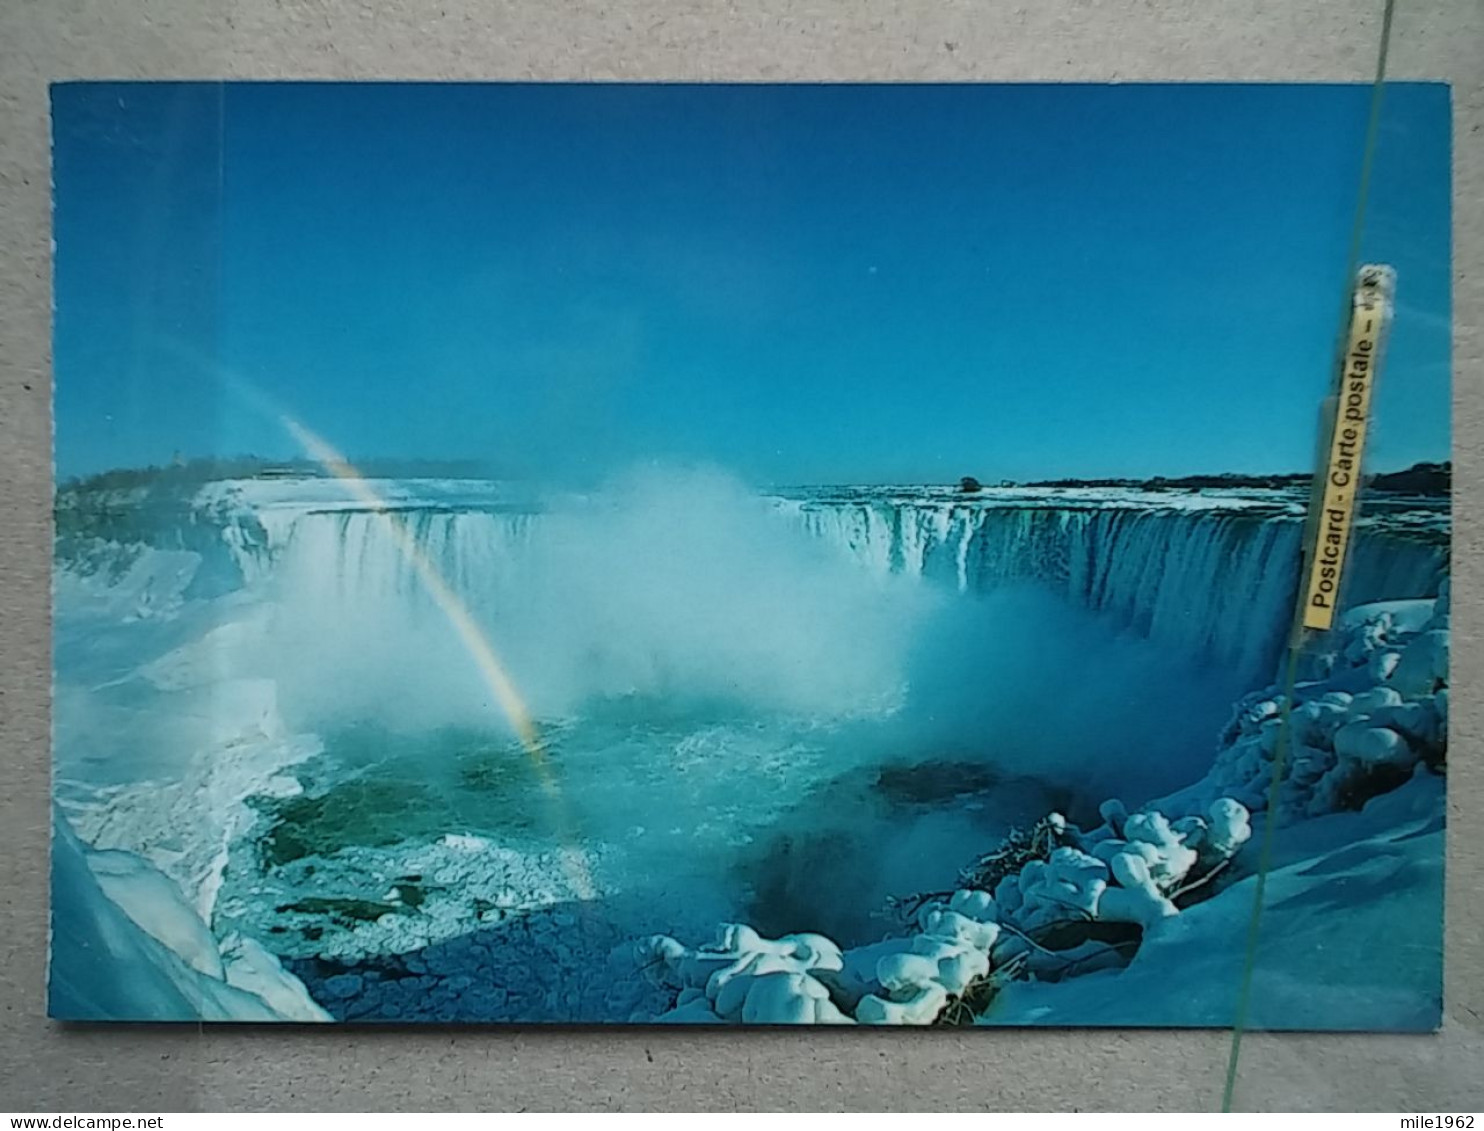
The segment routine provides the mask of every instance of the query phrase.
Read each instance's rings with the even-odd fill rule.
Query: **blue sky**
[[[54,87],[57,461],[61,476],[204,454],[297,454],[282,426],[219,374],[261,391],[353,457],[478,458],[503,473],[586,481],[634,460],[707,461],[762,483],[924,481],[1303,469],[1312,464],[1318,401],[1328,387],[1370,90],[1360,86],[649,86],[214,84],[67,84]],[[1364,254],[1398,267],[1400,308],[1379,396],[1372,467],[1447,458],[1449,439],[1449,112],[1446,86],[1394,83],[1387,91]]]

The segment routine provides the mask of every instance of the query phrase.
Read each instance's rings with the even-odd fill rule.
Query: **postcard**
[[[1450,106],[1446,85],[1391,83],[1364,183],[1372,88],[1362,85],[78,83],[54,86],[56,490],[51,1016],[74,1020],[1226,1027],[1236,1022],[1296,1029],[1432,1030],[1440,1021],[1450,573]]]

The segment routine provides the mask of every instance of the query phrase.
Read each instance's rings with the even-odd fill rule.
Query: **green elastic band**
[[[1291,714],[1299,660],[1304,643],[1302,624],[1303,599],[1302,586],[1295,606],[1293,627],[1289,639],[1283,686],[1284,696],[1267,800],[1267,818],[1264,825],[1250,919],[1221,1107],[1222,1112],[1231,1112],[1243,1036],[1247,1026],[1266,884],[1272,857],[1281,784],[1289,750]],[[1358,193],[1343,287],[1336,369],[1349,323],[1354,280],[1358,267],[1367,200],[1376,145],[1394,6],[1394,0],[1385,0],[1376,71],[1373,85]]]

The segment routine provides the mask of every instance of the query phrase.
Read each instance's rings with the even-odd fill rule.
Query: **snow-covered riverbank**
[[[1199,783],[1131,813],[1115,798],[1102,805],[1103,825],[1084,833],[1053,813],[1036,831],[968,869],[965,880],[996,878],[991,890],[968,888],[920,904],[913,931],[844,952],[832,940],[808,933],[768,941],[744,925],[726,924],[714,942],[693,947],[661,935],[632,944],[634,973],[675,991],[669,1010],[643,1018],[662,1022],[861,1023],[932,1024],[961,1013],[985,1024],[1232,1025],[1243,972],[1259,851],[1239,852],[1252,841],[1251,809],[1277,824],[1260,946],[1253,959],[1254,1024],[1278,1028],[1434,1028],[1441,1021],[1443,770],[1447,721],[1449,608],[1446,585],[1439,599],[1369,604],[1351,609],[1334,635],[1311,647],[1289,706],[1283,687],[1265,688],[1239,703],[1211,770]],[[1275,809],[1268,806],[1276,756],[1284,758]],[[1097,929],[1116,924],[1135,927],[1121,934]]]
[[[1296,543],[1298,502],[1285,491],[990,490],[975,499],[911,488],[800,492],[761,500],[707,480],[683,499],[642,484],[611,500],[516,500],[496,484],[380,484],[391,516],[335,496],[335,484],[308,480],[214,485],[190,506],[188,528],[74,535],[57,579],[57,798],[64,817],[92,853],[174,897],[141,903],[146,935],[202,978],[250,980],[287,1015],[306,1005],[342,1019],[979,1021],[1008,1024],[1222,1024],[1250,903],[1251,880],[1283,698],[1263,681]],[[1375,598],[1304,659],[1282,794],[1273,920],[1316,954],[1405,952],[1406,978],[1341,959],[1310,979],[1286,952],[1271,964],[1284,1025],[1425,1027],[1440,969],[1441,780],[1447,717],[1446,509],[1403,499],[1367,519],[1355,593]],[[539,763],[499,718],[406,554],[436,566],[472,620],[500,646],[543,725]],[[955,876],[1056,809],[1014,871],[979,889]],[[882,903],[922,891],[943,892],[894,929]],[[1280,992],[1283,977],[1334,987],[1312,1010]],[[208,986],[212,1017],[260,1008]],[[713,925],[733,918],[763,929],[732,928],[709,950]],[[264,977],[255,949],[287,969]]]

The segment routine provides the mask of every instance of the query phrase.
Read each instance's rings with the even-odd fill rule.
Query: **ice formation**
[[[1209,775],[1191,787],[1130,814],[1117,798],[1101,805],[1102,826],[1084,833],[1054,813],[1043,824],[1046,854],[1001,877],[993,892],[959,891],[945,904],[930,901],[917,915],[918,933],[842,953],[832,944],[813,942],[811,952],[832,955],[826,972],[797,966],[798,975],[825,989],[840,1014],[871,1024],[930,1024],[976,981],[1010,969],[1017,959],[1032,971],[1059,975],[1091,958],[1080,973],[1126,962],[1088,943],[1054,955],[1036,942],[1037,934],[1068,923],[1128,923],[1141,930],[1140,949],[1165,937],[1161,925],[1182,915],[1177,898],[1215,878],[1253,836],[1252,814],[1265,811],[1287,698],[1281,685],[1257,691],[1238,704]],[[1289,716],[1291,745],[1278,786],[1278,809],[1268,817],[1288,825],[1352,811],[1442,764],[1448,704],[1449,591],[1445,582],[1437,599],[1374,603],[1351,608],[1324,647],[1304,654]],[[714,951],[691,951],[671,938],[658,938],[645,944],[688,987],[684,972]],[[734,1014],[700,1008],[697,990],[689,987],[661,1020],[735,1020]],[[724,934],[733,961],[770,952],[749,928],[732,926]],[[778,1020],[810,1020],[807,1011],[797,1011]]]
[[[1286,623],[1301,538],[1303,500],[1277,492],[1229,490],[1178,493],[1115,488],[989,488],[969,499],[953,491],[917,487],[807,491],[772,499],[777,509],[815,537],[874,571],[937,579],[969,592],[1028,582],[1054,587],[1070,600],[1166,643],[1211,654],[1245,668],[1269,663]],[[121,618],[163,616],[194,595],[261,581],[300,558],[327,566],[313,574],[327,588],[306,598],[370,606],[393,595],[414,596],[418,581],[380,516],[321,479],[225,481],[208,485],[170,517],[168,528],[139,507],[138,527],[126,541],[82,538],[59,576],[59,603]],[[421,554],[439,565],[455,585],[497,582],[540,547],[551,519],[534,500],[512,497],[504,485],[472,481],[374,480],[367,485],[400,516]],[[1351,601],[1431,595],[1449,567],[1441,540],[1394,538],[1362,518],[1347,579]],[[588,506],[588,500],[564,500],[557,509]],[[131,532],[112,526],[109,532],[122,540]]]
[[[653,978],[671,982],[678,991],[674,1008],[657,1018],[639,1017],[634,1019],[685,1022],[741,1021],[764,1024],[849,1023],[851,1019],[834,1005],[825,982],[842,968],[841,952],[834,943],[820,935],[797,934],[770,941],[745,925],[728,924],[719,929],[717,940],[710,946],[690,950],[667,936],[654,936],[632,944],[633,959]]]
[[[249,940],[231,939],[221,948],[171,882],[139,858],[119,851],[95,853],[85,847],[60,815],[54,822],[51,931],[54,955],[49,986],[50,1014],[63,1019],[114,1020],[263,1020],[328,1021],[330,1016],[310,998],[301,982],[284,971],[276,958]]]
[[[1369,797],[1402,784],[1418,764],[1437,765],[1443,758],[1447,729],[1450,596],[1446,579],[1436,599],[1378,602],[1351,607],[1331,633],[1302,657],[1290,707],[1282,683],[1254,692],[1237,705],[1211,769],[1204,779],[1160,803],[1174,813],[1190,813],[1217,795],[1231,796],[1253,810],[1265,810],[1286,707],[1291,729],[1279,788],[1276,818],[1283,825],[1357,806]]]
[[[817,933],[770,938],[734,923],[707,947],[685,944],[730,911],[708,907],[660,935],[618,947],[611,971],[594,968],[622,934],[574,913],[556,849],[453,829],[426,842],[364,845],[294,861],[221,894],[229,860],[246,868],[257,804],[301,790],[298,767],[321,752],[313,735],[290,733],[281,702],[294,688],[226,664],[264,636],[260,600],[295,562],[314,583],[299,602],[357,609],[419,598],[415,575],[386,533],[385,520],[311,480],[213,485],[177,530],[141,532],[137,543],[85,542],[58,575],[59,649],[99,631],[142,628],[158,651],[135,669],[65,671],[77,684],[59,683],[59,800],[87,848],[64,825],[58,835],[53,1005],[59,1015],[319,1019],[335,1017],[619,1017],[717,1023],[929,1024],[988,999],[1014,1023],[1079,1019],[1059,1004],[1150,990],[1233,934],[1249,910],[1251,861],[1239,855],[1264,820],[1364,840],[1367,852],[1424,873],[1420,846],[1390,844],[1384,822],[1431,837],[1422,809],[1441,804],[1429,783],[1443,762],[1448,706],[1447,553],[1440,538],[1401,539],[1363,525],[1351,567],[1352,597],[1404,597],[1355,606],[1301,665],[1291,704],[1281,682],[1242,699],[1202,780],[1134,810],[1111,798],[1087,831],[1051,814],[1045,843],[1003,875],[924,902],[899,935],[848,949]],[[975,593],[1031,582],[1106,618],[1111,625],[1267,678],[1286,619],[1302,502],[1267,494],[987,490],[970,499],[913,488],[774,499],[786,518],[874,572],[929,578]],[[378,483],[419,549],[460,588],[492,588],[550,532],[546,517],[484,485]],[[299,897],[318,890],[358,891],[386,913],[335,925]],[[1275,813],[1264,812],[1279,742],[1287,744]],[[620,884],[625,862],[591,853],[601,883]],[[1315,883],[1296,862],[1274,885],[1305,894]],[[133,729],[149,713],[170,721],[165,735]],[[283,936],[255,936],[266,907]],[[422,878],[415,903],[402,882],[409,871]],[[111,650],[77,648],[85,666]],[[100,772],[99,748],[122,753]],[[89,710],[68,711],[72,696],[86,696]],[[109,984],[107,962],[130,971]]]
[[[1053,490],[1014,488],[985,491],[987,505],[946,496],[925,499],[920,491],[881,494],[863,491],[785,502],[807,530],[848,550],[877,573],[900,572],[948,581],[962,591],[983,591],[1020,581],[1055,585],[1070,599],[1162,642],[1188,650],[1202,650],[1245,671],[1262,670],[1275,656],[1291,611],[1290,579],[1297,574],[1303,502],[1217,490],[1190,495],[1152,493],[1130,508],[1127,491],[1093,488]],[[1448,568],[1436,544],[1373,537],[1364,529],[1346,577],[1351,601],[1433,592]]]
[[[1060,820],[1068,843],[1054,848],[1046,860],[1031,860],[1018,872],[1004,877],[993,893],[964,889],[920,906],[912,934],[844,952],[832,941],[816,934],[797,934],[770,941],[746,925],[726,924],[714,945],[693,949],[668,936],[654,936],[633,944],[632,963],[677,989],[674,1009],[642,1020],[708,1022],[931,1024],[976,984],[1037,950],[1034,934],[1048,927],[1080,922],[1128,922],[1149,929],[1178,912],[1170,897],[1199,864],[1212,870],[1230,859],[1251,834],[1248,810],[1227,797],[1213,803],[1207,818],[1185,818],[1178,829],[1159,811],[1139,812],[1087,835]]]

